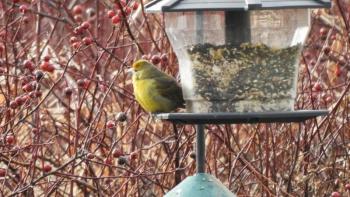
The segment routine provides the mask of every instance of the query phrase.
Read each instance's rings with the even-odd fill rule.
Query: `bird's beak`
[[[135,73],[134,69],[133,68],[129,68],[126,73],[127,73],[127,76],[130,77]]]

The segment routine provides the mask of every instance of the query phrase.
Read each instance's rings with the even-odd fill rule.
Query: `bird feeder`
[[[205,173],[205,145],[204,124],[268,123],[273,122],[300,122],[318,116],[327,114],[328,110],[307,110],[293,111],[300,51],[309,29],[310,17],[309,8],[328,8],[331,4],[329,0],[171,0],[156,0],[145,5],[146,12],[163,12],[166,32],[179,61],[181,81],[184,96],[188,113],[172,113],[156,114],[157,118],[177,123],[196,125],[196,174],[187,178],[167,193],[165,197],[190,197],[194,196],[209,197],[235,197],[223,184],[211,175]]]
[[[146,5],[146,12],[163,12],[166,32],[179,61],[179,69],[186,107],[188,112],[200,113],[223,112],[262,112],[293,111],[296,92],[296,86],[299,60],[301,48],[309,30],[310,16],[309,8],[317,8],[330,7],[330,0],[207,0],[203,1],[195,0],[155,0]]]

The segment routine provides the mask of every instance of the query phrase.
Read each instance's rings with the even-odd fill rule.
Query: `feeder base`
[[[236,195],[232,193],[217,179],[213,176],[209,174],[205,173],[199,173],[192,176],[187,177],[187,178],[170,191],[163,196],[166,197],[215,197],[236,197]]]

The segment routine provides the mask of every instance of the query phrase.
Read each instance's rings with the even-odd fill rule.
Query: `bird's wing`
[[[178,103],[179,105],[184,103],[181,87],[178,84],[172,77],[168,76],[161,76],[153,79],[158,83],[154,83],[156,84],[156,91],[160,93],[160,95],[173,101],[179,102]]]

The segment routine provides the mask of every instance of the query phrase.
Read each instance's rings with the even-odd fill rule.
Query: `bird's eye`
[[[134,68],[135,71],[139,71],[141,66],[140,65],[136,65]]]

